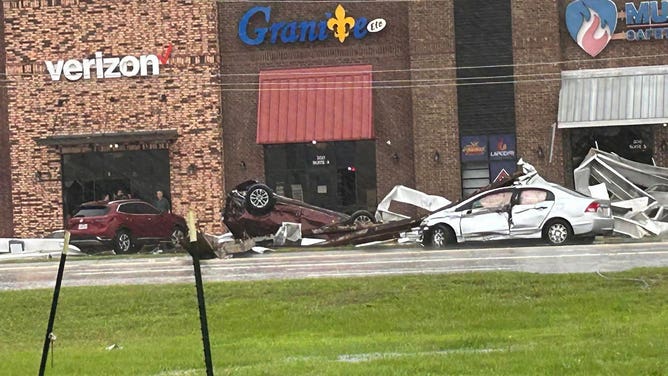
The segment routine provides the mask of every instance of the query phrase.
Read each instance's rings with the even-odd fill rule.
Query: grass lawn
[[[326,279],[229,283],[205,283],[213,361],[216,375],[583,375],[668,375],[668,268],[636,270],[612,274],[540,275],[521,273],[483,273],[343,279]],[[57,336],[52,369],[50,357],[46,375],[204,375],[201,337],[194,284],[181,285],[62,288],[54,332]],[[0,375],[37,375],[52,294],[52,290],[0,292]],[[123,348],[108,351],[104,348],[113,343]]]

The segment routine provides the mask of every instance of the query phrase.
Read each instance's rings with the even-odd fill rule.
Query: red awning
[[[372,103],[372,74],[370,65],[305,69],[261,71],[259,80],[257,144],[296,143],[300,142],[360,140],[373,138]]]

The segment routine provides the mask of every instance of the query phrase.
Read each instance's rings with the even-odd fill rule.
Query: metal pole
[[[196,283],[197,295],[200,319],[203,345],[207,376],[213,376],[213,369],[211,355],[208,327],[203,286],[201,275],[200,262],[199,257],[192,255]]]
[[[213,368],[212,364],[206,311],[203,286],[201,274],[200,261],[198,253],[189,248],[189,252],[193,260],[194,272],[195,277],[198,303],[203,345],[207,376],[213,376]],[[189,239],[190,247],[193,248],[193,243],[197,243],[197,237],[196,218],[194,213],[192,210],[188,212],[186,219],[189,231]]]
[[[43,376],[48,356],[49,347],[52,340],[52,332],[55,319],[58,300],[66,259],[70,237],[70,232],[65,230],[63,250],[61,254],[54,291],[50,314],[45,336],[39,372],[38,376]]]

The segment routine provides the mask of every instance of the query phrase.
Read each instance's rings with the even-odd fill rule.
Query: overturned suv
[[[265,236],[275,234],[284,222],[301,223],[302,234],[307,237],[312,231],[326,226],[340,224],[367,224],[373,222],[373,216],[369,211],[361,210],[349,215],[308,204],[304,202],[279,195],[266,185],[253,180],[249,180],[238,185],[227,195],[225,207],[223,213],[223,221],[235,238],[240,239]]]

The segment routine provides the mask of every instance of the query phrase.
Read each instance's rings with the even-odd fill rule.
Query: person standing
[[[171,212],[171,209],[169,201],[164,197],[163,191],[157,189],[156,194],[156,199],[154,203],[155,207],[162,212]]]

